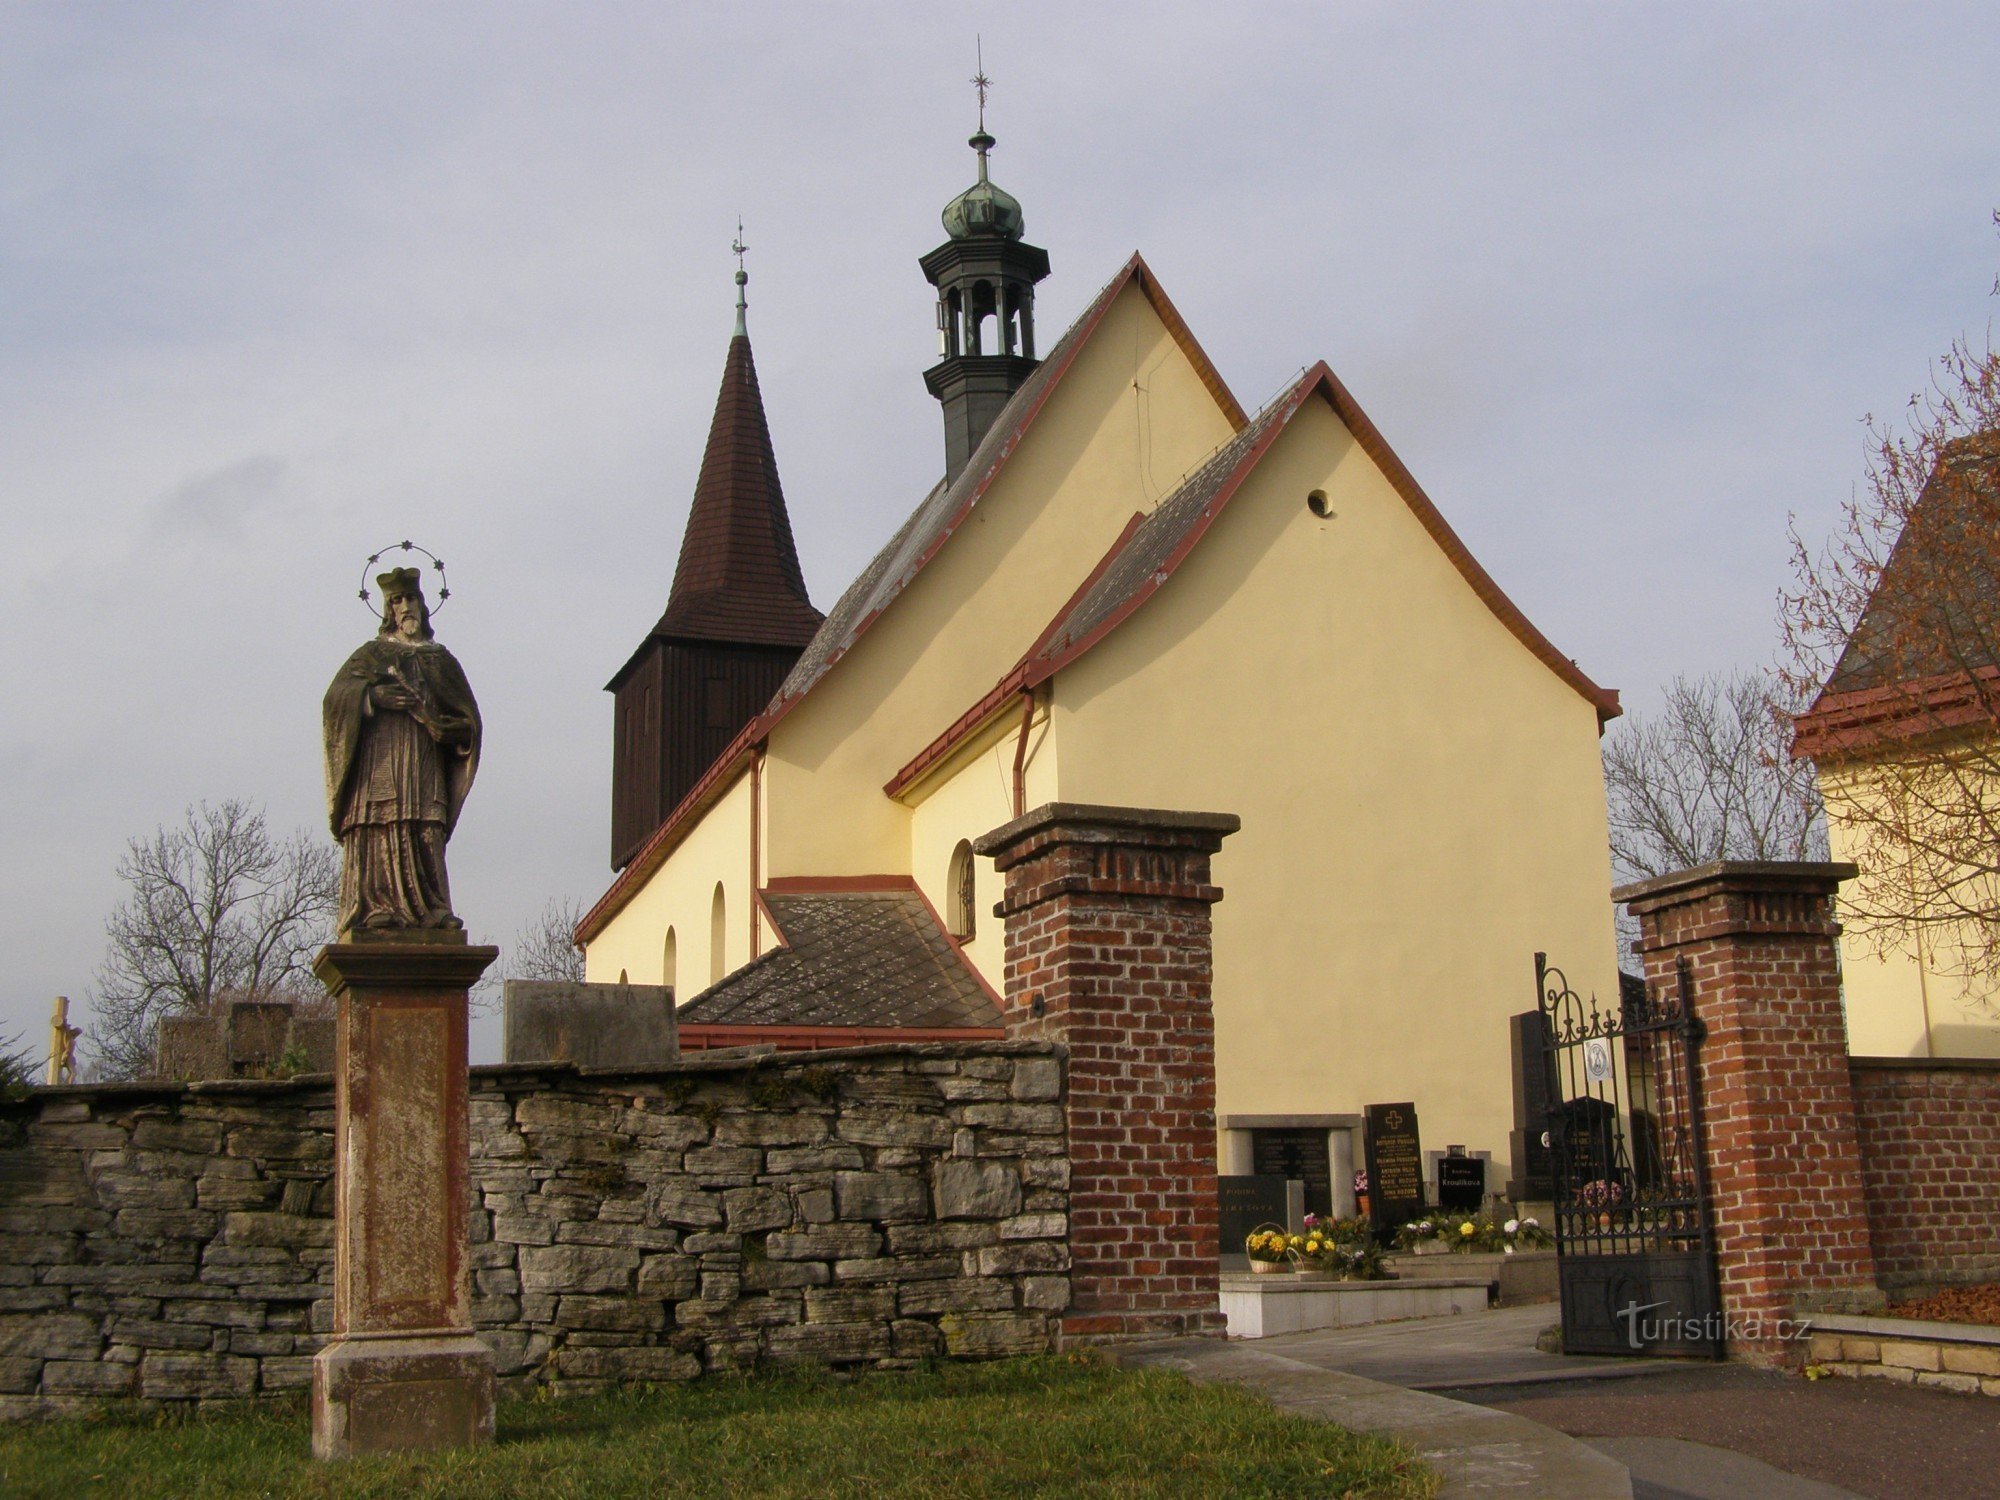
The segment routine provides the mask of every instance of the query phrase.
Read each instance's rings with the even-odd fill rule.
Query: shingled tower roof
[[[809,603],[788,518],[747,333],[739,330],[732,339],[668,604],[652,633],[653,637],[799,648],[811,640],[824,617]]]

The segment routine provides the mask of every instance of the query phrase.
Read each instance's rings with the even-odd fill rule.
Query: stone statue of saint
[[[343,849],[339,928],[343,940],[408,929],[457,930],[464,925],[452,912],[444,851],[476,773],[482,726],[473,693],[456,659],[434,639],[417,569],[399,568],[376,577],[384,597],[379,635],[352,654],[327,690],[323,710],[326,780],[331,827]]]

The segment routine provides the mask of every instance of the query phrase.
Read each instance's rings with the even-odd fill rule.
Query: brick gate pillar
[[[1072,1290],[1063,1339],[1096,1342],[1174,1334],[1219,1333],[1211,908],[1223,893],[1209,882],[1210,857],[1241,822],[1234,816],[1057,803],[1045,805],[988,834],[974,845],[1005,877],[1004,898],[995,911],[1005,919],[1005,1017],[1009,1036],[1059,1041],[1068,1047],[1066,1110],[1071,1167],[1069,1232]]]
[[[1719,862],[1615,890],[1640,922],[1645,978],[1654,991],[1677,984],[1680,961],[1690,964],[1695,1014],[1705,1027],[1700,1073],[1722,1307],[1737,1335],[1727,1343],[1730,1356],[1765,1363],[1792,1363],[1801,1351],[1790,1323],[1800,1312],[1879,1309],[1859,1152],[1840,985],[1833,900],[1840,883],[1857,872],[1848,864]]]

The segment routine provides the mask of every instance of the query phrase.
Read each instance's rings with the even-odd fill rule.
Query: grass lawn
[[[88,1496],[464,1497],[468,1500],[683,1495],[785,1497],[1094,1495],[1207,1497],[1342,1496],[1428,1500],[1435,1478],[1394,1445],[1278,1412],[1234,1388],[1195,1386],[1165,1372],[1129,1372],[1073,1355],[842,1379],[811,1373],[628,1390],[601,1397],[503,1404],[496,1444],[480,1453],[315,1463],[312,1457],[302,1408],[223,1416],[80,1419],[0,1429],[0,1495],[78,1500]]]

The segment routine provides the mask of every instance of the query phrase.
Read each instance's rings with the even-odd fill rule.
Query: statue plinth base
[[[402,1335],[374,1338],[338,1338],[315,1355],[312,1376],[312,1441],[314,1454],[323,1460],[371,1453],[481,1446],[492,1441],[494,1433],[494,1361],[491,1349],[469,1332],[434,1335]]]
[[[493,1433],[493,1359],[471,1330],[468,1242],[467,1009],[469,988],[498,956],[497,948],[467,944],[462,933],[361,933],[321,950],[314,971],[339,1003],[335,1096],[336,1248],[333,1339],[314,1359],[312,1395],[313,1443],[318,1457],[474,1445],[490,1441]]]

